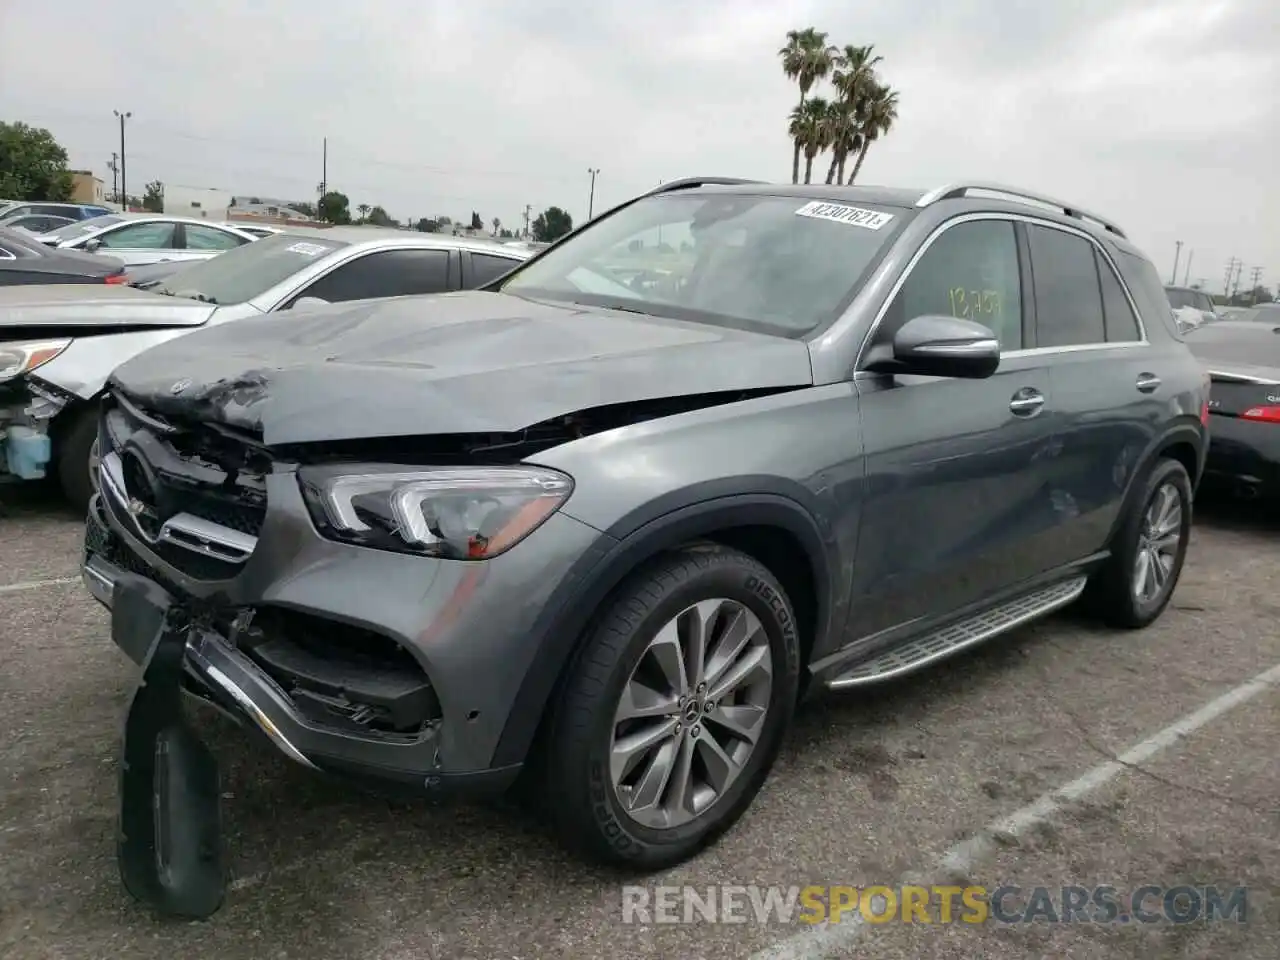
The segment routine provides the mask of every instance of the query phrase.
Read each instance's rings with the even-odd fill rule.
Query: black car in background
[[[124,263],[110,257],[70,250],[50,248],[41,243],[33,236],[20,231],[0,226],[0,286],[27,284],[66,284],[125,283]]]
[[[1209,408],[1210,440],[1205,480],[1249,498],[1280,497],[1280,309],[1256,311],[1263,316],[1220,321],[1185,333],[1185,342],[1208,371],[1212,381]],[[1269,312],[1273,322],[1261,322]]]

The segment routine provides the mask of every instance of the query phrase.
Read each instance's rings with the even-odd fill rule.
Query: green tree
[[[535,240],[542,242],[550,242],[560,238],[571,231],[573,227],[572,219],[569,213],[559,207],[551,206],[536,217],[532,224],[532,230]]]
[[[493,232],[495,236],[499,236],[501,233],[501,223],[500,219],[495,217],[492,222],[493,224]]]
[[[483,220],[477,211],[472,211],[470,227],[473,230],[483,230],[484,227]]]
[[[67,167],[67,152],[47,129],[33,127],[23,122],[9,123],[0,122],[0,197],[18,200],[62,201],[69,199],[72,191],[72,179]]]
[[[320,220],[337,225],[351,224],[351,219],[348,196],[337,191],[329,191],[321,197],[318,206]]]
[[[393,226],[397,224],[389,215],[385,209],[378,204],[368,209],[366,220],[367,223],[379,226]]]
[[[860,135],[860,147],[854,167],[849,176],[847,183],[852,184],[859,172],[871,144],[886,135],[892,127],[898,116],[898,93],[886,85],[877,82],[869,97],[861,124]]]
[[[156,180],[145,185],[142,205],[144,209],[153,213],[162,213],[164,209],[164,184],[160,181]]]
[[[366,203],[362,203],[357,206],[357,209],[360,215],[362,221],[367,219],[371,209],[370,205]]]
[[[439,229],[439,225],[437,221],[429,218],[420,218],[416,224],[416,230],[420,232],[431,233],[436,233]]]
[[[785,76],[797,83],[800,91],[800,100],[792,116],[803,112],[808,94],[815,84],[829,74],[834,66],[838,50],[827,43],[828,33],[811,28],[788,31],[785,44],[778,52]],[[792,183],[799,183],[799,166],[803,145],[800,141],[793,138],[793,156]]]

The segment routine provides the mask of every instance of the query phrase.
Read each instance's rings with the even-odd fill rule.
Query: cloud
[[[924,187],[965,177],[1011,182],[1069,198],[1121,221],[1167,273],[1177,240],[1196,251],[1193,272],[1217,283],[1232,255],[1280,280],[1280,188],[1273,173],[1280,150],[1279,6],[1248,0],[1076,0],[1070,4],[1006,0],[908,0],[899,4],[714,0],[699,3],[542,0],[538,3],[369,0],[360,5],[224,0],[216,5],[62,0],[56,4],[6,4],[0,15],[0,84],[8,117],[48,125],[68,147],[76,164],[102,170],[120,135],[110,110],[127,108],[130,184],[154,180],[308,198],[321,178],[322,141],[328,137],[328,180],[357,202],[380,203],[398,217],[442,214],[519,222],[524,206],[564,205],[579,220],[586,212],[590,167],[599,167],[596,210],[663,180],[699,172],[786,180],[791,166],[784,121],[798,94],[778,70],[776,52],[787,29],[816,24],[836,43],[873,43],[902,99],[898,127],[869,153],[862,180]],[[67,22],[91,26],[64,59],[48,56],[48,38],[64,35]]]

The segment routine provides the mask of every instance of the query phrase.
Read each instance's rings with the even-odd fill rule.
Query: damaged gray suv
[[[1115,626],[1141,628],[1161,615],[1180,576],[1205,448],[1207,382],[1180,338],[1157,271],[1115,225],[1065,204],[990,184],[960,184],[929,191],[778,185],[703,178],[669,184],[598,218],[482,290],[334,305],[198,331],[146,352],[115,371],[100,423],[100,492],[90,511],[83,578],[112,613],[114,639],[145,671],[126,728],[126,769],[145,779],[157,764],[200,753],[162,698],[180,685],[260,729],[291,759],[323,771],[427,793],[505,791],[523,774],[551,800],[547,809],[565,840],[593,857],[650,869],[687,858],[735,823],[762,786],[798,701],[811,693],[884,682],[1084,598]],[[125,831],[148,857],[146,816],[174,818],[161,832],[207,834],[216,818],[191,797],[209,795],[215,775],[196,763],[189,785],[150,805],[124,803]],[[130,889],[163,901],[146,879],[136,860],[123,863]]]

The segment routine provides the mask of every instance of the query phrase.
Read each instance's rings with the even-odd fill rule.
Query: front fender
[[[538,644],[538,653],[518,692],[490,765],[499,766],[523,762],[539,730],[547,704],[561,678],[581,644],[592,616],[630,573],[647,560],[664,551],[721,530],[738,527],[773,527],[787,532],[800,544],[812,567],[816,604],[815,627],[821,637],[839,620],[829,550],[814,515],[796,500],[774,492],[744,490],[741,481],[735,493],[725,480],[714,491],[704,484],[664,496],[657,502],[635,510],[598,539],[564,579],[531,628],[529,641]]]
[[[194,332],[203,327],[182,327],[123,333],[109,333],[78,337],[57,357],[32,371],[32,376],[82,400],[91,400],[102,391],[109,377],[115,368],[146,350],[179,336]]]

